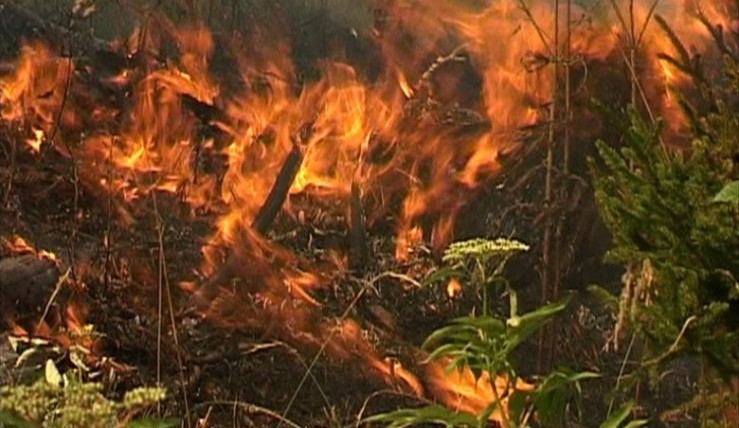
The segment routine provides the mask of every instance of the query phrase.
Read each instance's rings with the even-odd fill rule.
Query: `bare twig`
[[[279,414],[276,412],[266,408],[252,404],[238,401],[209,401],[207,402],[200,403],[193,407],[186,415],[188,419],[191,415],[190,413],[202,408],[207,407],[209,408],[215,406],[227,406],[239,409],[247,413],[256,414],[262,414],[278,420],[280,424],[285,424],[291,428],[302,428],[301,426]]]
[[[366,236],[365,219],[361,196],[361,191],[358,183],[354,180],[351,187],[350,204],[350,228],[349,232],[350,238],[350,268],[354,270],[360,270],[366,265],[369,260],[369,249]]]
[[[38,331],[41,326],[44,322],[53,303],[61,289],[65,281],[69,278],[71,271],[72,270],[68,268],[64,274],[58,279],[54,290],[48,301],[42,314],[37,324],[36,330]]]
[[[6,187],[4,194],[4,198],[3,205],[4,208],[10,208],[10,197],[12,193],[12,190],[15,172],[17,167],[17,142],[15,138],[10,138],[10,166],[8,171],[8,175]]]
[[[559,58],[559,0],[554,0],[554,48],[553,57],[557,58],[554,64],[552,83],[553,98],[550,107],[550,121],[547,146],[544,204],[545,211],[549,209],[552,204],[554,159],[554,147],[556,135],[556,129],[555,124],[557,120],[559,97],[559,87],[558,83],[560,63]],[[550,289],[554,275],[552,271],[552,236],[553,228],[551,211],[546,217],[542,245],[541,284],[541,302],[546,303],[550,298]],[[537,359],[539,369],[544,365],[543,354],[547,335],[542,332],[539,342],[539,355]]]
[[[364,161],[364,156],[367,144],[363,144],[360,149],[356,168],[351,186],[350,203],[350,226],[349,230],[350,246],[350,268],[354,270],[360,270],[366,265],[370,258],[366,232],[364,208],[362,204],[362,190],[360,186],[362,166]]]
[[[429,94],[431,91],[431,80],[436,72],[443,66],[448,63],[455,62],[460,62],[465,60],[465,57],[460,54],[466,49],[466,44],[462,44],[454,49],[453,51],[446,55],[437,57],[429,66],[421,76],[416,84],[414,88],[414,93],[410,95],[412,96],[424,89],[424,87]]]
[[[300,391],[311,374],[313,369],[329,344],[335,335],[338,329],[332,329],[328,336],[324,341],[316,354],[308,366],[305,373],[283,411],[281,417],[285,418],[291,409]],[[343,314],[339,317],[339,321],[343,321],[345,320],[367,290],[371,288],[371,284],[366,284],[355,296],[347,307]],[[282,421],[278,424],[278,428],[282,425]]]
[[[418,284],[416,281],[404,275],[396,274],[392,272],[384,272],[368,281],[364,281],[364,285],[357,293],[338,320],[342,321],[346,320],[351,312],[365,293],[371,289],[375,290],[375,284],[385,277],[392,277],[409,281]],[[286,417],[295,401],[298,395],[316,364],[335,335],[338,329],[332,329],[314,357],[308,367],[305,374],[299,383],[285,408],[282,413],[282,417]],[[282,425],[279,423],[278,428]]]
[[[558,41],[554,41],[554,49],[551,48],[549,44],[545,33],[536,20],[533,15],[530,8],[527,3],[523,0],[518,0],[519,6],[521,10],[525,13],[528,19],[534,27],[541,41],[544,45],[545,49],[550,56],[550,57],[555,58],[557,55],[556,50],[558,49],[557,46]],[[555,8],[555,14],[557,13]]]
[[[418,400],[427,404],[431,404],[430,400],[426,400],[411,394],[404,393],[394,390],[387,389],[389,390],[384,390],[376,391],[369,395],[364,401],[356,417],[356,421],[355,428],[359,428],[363,421],[363,416],[368,406],[370,401],[379,396],[384,395],[388,395],[401,397]]]
[[[157,383],[161,384],[161,353],[163,313],[163,295],[166,290],[166,295],[174,345],[183,397],[183,401],[186,414],[186,426],[191,428],[192,424],[190,417],[188,394],[187,394],[183,360],[181,354],[177,327],[172,299],[165,252],[164,239],[164,229],[163,222],[158,207],[156,192],[152,192],[152,199],[158,239],[159,267],[158,294],[158,321],[157,344]]]

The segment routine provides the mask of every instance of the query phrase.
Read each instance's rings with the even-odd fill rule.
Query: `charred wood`
[[[252,228],[261,234],[265,234],[268,230],[281,209],[284,202],[302,164],[303,158],[302,146],[305,141],[309,139],[312,132],[311,128],[304,128],[294,142],[292,150],[288,155],[267,198],[259,211],[252,224]]]
[[[59,268],[50,260],[29,254],[21,256],[6,258],[0,261],[0,301],[4,310],[14,310],[19,309],[32,311],[45,305],[53,291],[60,275]]]
[[[365,217],[361,199],[361,190],[358,183],[354,181],[351,186],[350,205],[350,227],[349,231],[350,249],[350,253],[349,260],[351,270],[362,270],[365,265],[369,262],[369,251],[365,223]]]
[[[269,194],[252,223],[250,228],[262,235],[266,235],[280,211],[286,199],[303,161],[303,145],[310,139],[313,132],[313,124],[307,124],[299,132],[293,141],[293,148],[287,157],[281,169]],[[217,297],[218,288],[235,278],[243,261],[238,251],[230,250],[225,262],[212,277],[195,292],[188,306],[203,310]]]
[[[226,137],[229,133],[223,129],[219,124],[229,124],[230,120],[225,112],[221,109],[213,105],[200,101],[188,94],[181,94],[181,98],[183,106],[190,110],[193,114],[208,131],[211,134],[217,137]]]

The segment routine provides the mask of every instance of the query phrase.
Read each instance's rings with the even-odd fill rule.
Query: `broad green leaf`
[[[735,181],[726,185],[714,198],[714,202],[722,202],[726,203],[739,204],[739,181]]]
[[[611,415],[611,417],[600,425],[599,428],[617,428],[621,427],[621,424],[627,420],[633,409],[634,404],[631,400],[623,405],[620,409]]]
[[[550,374],[544,378],[540,384],[539,391],[541,393],[545,393],[551,390],[557,389],[567,385],[590,379],[599,378],[600,374],[592,372],[580,372],[572,373],[564,369],[560,369]]]

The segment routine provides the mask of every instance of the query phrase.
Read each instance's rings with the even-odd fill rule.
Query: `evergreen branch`
[[[682,42],[670,26],[661,15],[657,14],[654,18],[661,28],[665,33],[673,46],[677,51],[679,58],[679,62],[686,65],[686,68],[689,69],[689,64],[691,64],[691,58],[686,48]]]

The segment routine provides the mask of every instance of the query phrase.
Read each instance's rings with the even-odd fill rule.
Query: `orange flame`
[[[39,154],[41,150],[41,146],[44,141],[44,131],[37,129],[33,129],[34,138],[26,140],[27,144],[31,149],[34,154]]]
[[[431,392],[450,408],[455,410],[467,412],[478,415],[492,403],[497,401],[499,405],[489,418],[501,424],[508,419],[508,399],[515,390],[530,391],[534,390],[534,385],[528,383],[519,378],[514,385],[504,376],[496,376],[494,382],[491,378],[489,373],[484,372],[477,380],[471,370],[467,369],[453,371],[447,374],[445,368],[448,361],[439,360],[431,363],[426,367],[426,375],[430,385]]]
[[[456,296],[460,294],[462,290],[462,286],[458,279],[454,278],[453,278],[448,281],[446,291],[447,289],[447,294],[451,300],[452,299],[456,297]]]
[[[202,276],[212,278],[225,268],[235,271],[236,280],[194,291],[203,298],[203,313],[221,324],[232,328],[260,328],[303,345],[318,348],[325,342],[334,357],[361,362],[391,383],[399,383],[416,395],[425,394],[420,382],[399,364],[382,358],[354,321],[329,322],[321,318],[322,307],[314,292],[330,284],[322,271],[345,270],[345,259],[334,250],[318,261],[307,260],[259,235],[251,226],[289,153],[299,151],[302,159],[285,205],[290,211],[297,196],[347,205],[353,184],[360,187],[368,223],[382,222],[392,215],[396,232],[395,257],[407,262],[427,239],[437,251],[452,241],[456,219],[475,192],[501,171],[501,159],[522,147],[524,131],[540,122],[555,88],[551,69],[563,47],[554,45],[552,11],[548,2],[533,2],[525,12],[515,0],[464,2],[439,1],[377,0],[391,17],[369,35],[381,54],[382,73],[372,80],[350,63],[326,59],[319,66],[321,78],[300,84],[288,41],[267,29],[257,29],[246,39],[235,38],[218,47],[234,55],[233,75],[224,76],[214,72],[215,37],[201,22],[179,27],[163,17],[153,17],[128,40],[115,43],[127,55],[140,54],[143,66],[136,70],[124,70],[105,81],[116,89],[127,88],[131,105],[122,112],[111,106],[95,104],[75,79],[75,64],[42,44],[25,45],[12,73],[0,81],[1,120],[27,122],[28,144],[36,154],[54,126],[67,89],[75,95],[64,107],[56,140],[45,143],[65,154],[72,147],[83,183],[96,195],[114,194],[115,211],[126,225],[149,212],[142,200],[157,191],[177,195],[195,211],[214,214],[216,230],[203,248]],[[655,59],[658,52],[676,55],[667,37],[652,24],[643,35],[644,64],[636,69],[649,101],[676,131],[686,124],[667,88],[687,84],[686,76],[669,63]],[[502,378],[476,380],[467,371],[446,377],[440,364],[427,367],[432,393],[454,408],[476,412],[498,396],[506,398]],[[682,0],[659,9],[691,49],[706,49],[711,36],[690,16],[697,11],[726,28],[737,28],[737,21],[729,19],[729,1],[702,2]],[[624,30],[611,22],[588,21],[573,28],[571,54],[585,63],[617,56]],[[444,69],[461,63],[480,78],[478,94],[462,106],[473,114],[464,127],[448,117],[450,110],[439,93],[462,91],[463,79]],[[81,329],[85,318],[84,306],[71,306],[67,314],[71,329]],[[645,22],[651,1],[637,1],[636,22]],[[460,294],[462,284],[452,279],[446,287],[450,299]],[[199,117],[192,105],[220,112],[212,117]],[[82,141],[68,139],[64,131],[85,129]],[[202,136],[203,125],[217,129],[220,137]],[[179,54],[166,55],[165,41],[175,43]],[[37,253],[20,240],[17,249]],[[309,138],[300,137],[305,127],[312,129]],[[204,158],[218,165],[202,167]]]

